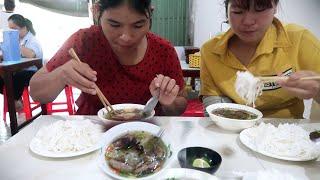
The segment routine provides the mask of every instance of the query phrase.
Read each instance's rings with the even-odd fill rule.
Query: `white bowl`
[[[258,110],[248,106],[239,104],[231,103],[218,103],[210,105],[206,108],[206,109],[212,121],[213,121],[220,127],[224,129],[236,132],[239,132],[244,129],[249,128],[260,122],[263,116],[261,112]],[[235,119],[227,118],[219,116],[212,114],[212,111],[219,108],[230,108],[234,109],[245,110],[255,114],[258,116],[256,119],[246,120]]]
[[[125,122],[129,122],[127,121],[119,121],[105,118],[105,115],[108,113],[106,109],[104,108],[103,108],[99,110],[97,114],[98,116],[103,122],[107,124],[112,123],[112,124],[114,123],[119,124]],[[133,108],[140,109],[142,110],[145,106],[146,105],[136,104],[132,104],[129,103],[125,104],[118,104],[112,105],[112,106],[114,110],[118,110],[128,108]],[[141,121],[145,121],[151,118],[155,115],[155,111],[153,110],[151,114],[146,117],[142,119],[141,120]]]
[[[113,172],[110,168],[105,159],[105,155],[106,149],[111,143],[122,135],[123,135],[129,132],[136,131],[143,131],[148,132],[154,135],[155,135],[160,131],[160,127],[150,123],[144,122],[126,122],[128,123],[123,123],[113,127],[106,132],[103,137],[103,148],[99,158],[99,165],[102,170],[107,174],[112,177],[121,180],[126,180],[129,178],[121,176],[120,176]],[[161,177],[161,175],[164,171],[169,165],[172,161],[173,158],[170,147],[174,147],[170,141],[170,136],[169,138],[165,131],[164,132],[161,138],[166,146],[168,147],[168,156],[160,171],[156,172],[155,173],[145,177],[139,178],[134,178],[137,179],[141,180],[152,179],[157,179],[157,177]]]

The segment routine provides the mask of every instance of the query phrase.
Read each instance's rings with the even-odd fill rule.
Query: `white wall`
[[[194,46],[201,47],[202,44],[207,41],[210,37],[211,36],[213,36],[219,32],[220,32],[220,25],[224,20],[225,22],[223,1],[221,0],[193,0],[193,6],[194,12],[193,10],[194,28]]]
[[[75,17],[62,14],[55,13],[42,8],[37,7],[26,3],[22,3],[16,0],[16,7],[15,12],[24,16],[32,21],[34,28],[36,32],[36,37],[39,41],[41,43],[44,55],[44,60],[50,59],[55,53],[63,44],[71,34],[75,32],[81,28],[89,27],[93,23],[91,19],[87,17]],[[0,7],[3,3],[3,0],[0,0]]]
[[[320,37],[320,1],[318,0],[280,0],[280,4],[279,9],[277,15],[280,19],[287,23],[295,23],[301,25],[305,27],[315,34],[319,39]]]
[[[221,22],[225,21],[225,10],[223,0],[193,0],[194,10],[193,15],[195,27],[194,28],[194,46],[202,47],[200,46],[208,40],[211,34],[212,36],[220,32],[220,28]],[[320,0],[280,0],[280,4],[277,16],[285,22],[291,23],[295,23],[303,26],[307,28],[320,38]],[[226,30],[228,26],[224,25],[224,30]]]

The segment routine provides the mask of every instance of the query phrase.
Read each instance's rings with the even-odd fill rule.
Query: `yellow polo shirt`
[[[285,75],[289,75],[294,72],[302,70],[311,70],[320,73],[320,43],[317,38],[304,28],[294,24],[282,25],[280,21],[275,18],[272,24],[259,44],[250,64],[246,67],[238,60],[228,48],[228,41],[234,34],[231,30],[205,43],[201,49],[201,62],[200,71],[201,85],[200,96],[227,96],[236,103],[245,105],[245,101],[238,96],[234,87],[237,71],[249,71],[257,76],[274,76],[281,72]],[[258,97],[255,103],[257,108],[263,113],[265,117],[292,118],[302,118],[304,109],[303,100],[297,98],[289,94],[276,83],[265,83],[262,95]]]

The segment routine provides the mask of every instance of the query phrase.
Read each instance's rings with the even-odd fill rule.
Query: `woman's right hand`
[[[96,90],[95,89],[96,85],[95,83],[97,80],[97,72],[92,69],[91,68],[88,64],[81,62],[76,62],[78,61],[72,59],[60,67],[61,69],[61,78],[64,84],[73,86],[79,89],[83,92],[94,95],[96,94]]]

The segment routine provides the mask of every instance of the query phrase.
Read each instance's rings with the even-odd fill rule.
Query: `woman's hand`
[[[314,72],[310,71],[301,71],[294,73],[286,80],[282,80],[277,82],[280,86],[289,92],[297,97],[302,99],[319,98],[320,92],[320,82],[316,80],[300,80],[300,78],[305,77],[317,76],[318,74]]]
[[[171,105],[174,101],[176,98],[178,94],[180,89],[178,85],[176,83],[175,79],[171,79],[170,77],[159,74],[161,75],[156,75],[158,76],[154,78],[149,87],[152,96],[157,96],[159,95],[159,102],[163,105]],[[158,91],[159,88],[160,92],[160,94]]]
[[[32,49],[27,48],[23,46],[20,46],[21,56],[27,58],[35,58],[36,56],[36,55]]]
[[[97,81],[97,72],[92,69],[91,69],[89,65],[85,63],[74,61],[76,60],[71,60],[66,63],[60,67],[61,69],[61,74],[62,80],[65,85],[70,85],[75,87],[79,89],[83,92],[94,95],[96,94],[95,86],[95,81]]]

